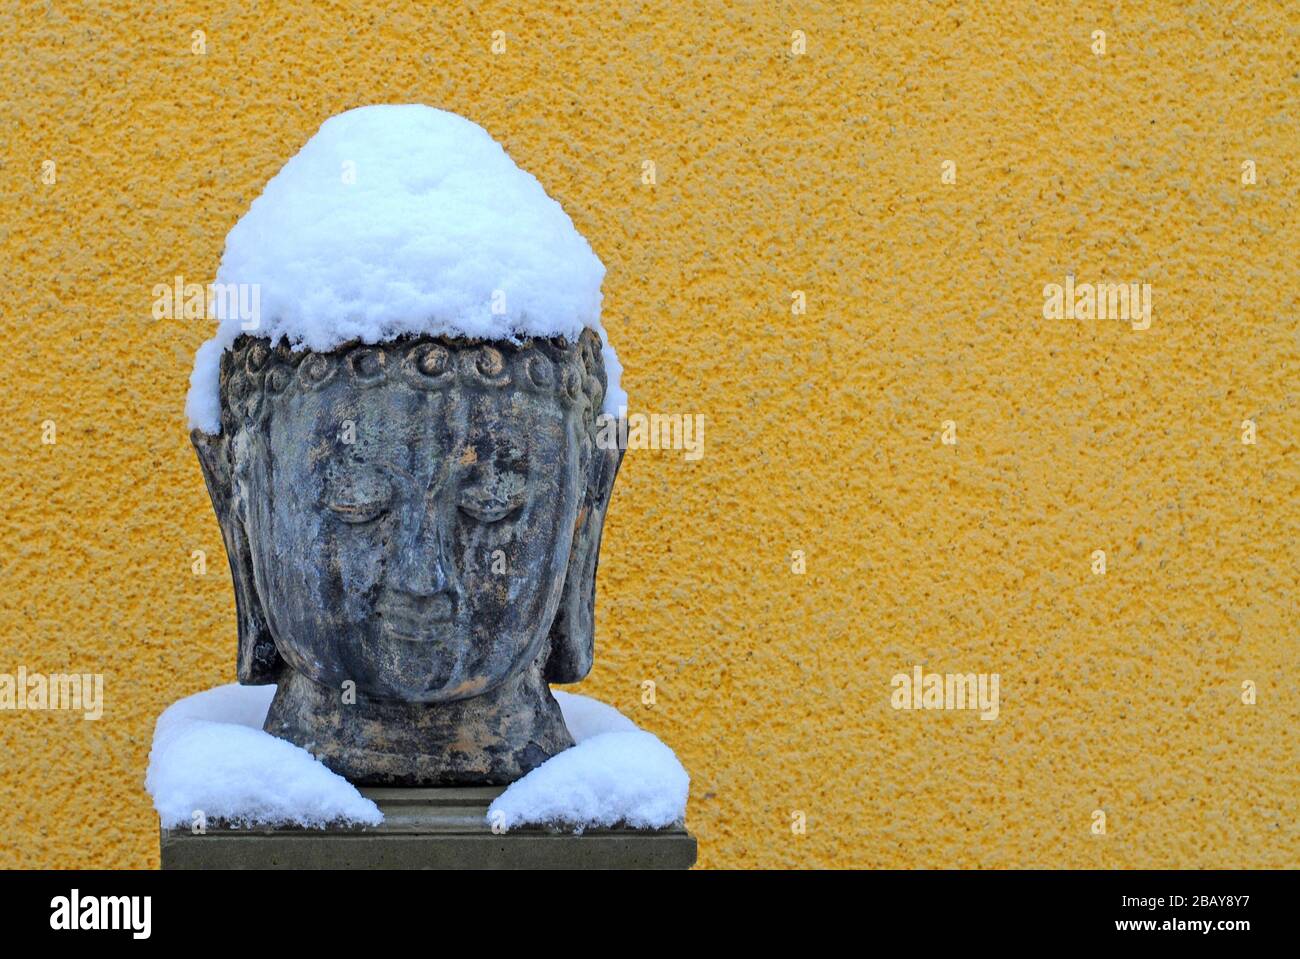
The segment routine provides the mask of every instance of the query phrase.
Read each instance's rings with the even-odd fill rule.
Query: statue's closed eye
[[[351,471],[330,471],[326,477],[323,504],[344,522],[352,524],[366,523],[378,518],[389,508],[393,494],[392,484],[386,476],[371,469]]]
[[[509,491],[489,491],[479,487],[468,487],[462,491],[459,506],[464,513],[481,522],[490,523],[501,521],[516,512],[523,504],[526,498],[526,490],[521,482],[517,489]]]

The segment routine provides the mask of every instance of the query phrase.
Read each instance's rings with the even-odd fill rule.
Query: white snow
[[[182,699],[165,710],[157,721],[145,784],[165,827],[189,825],[196,810],[201,810],[206,820],[221,818],[246,823],[322,826],[331,822],[378,824],[383,818],[375,804],[361,795],[356,788],[299,747],[261,730],[276,686],[238,686],[231,683]]]
[[[601,333],[608,379],[604,411],[615,415],[628,404],[619,382],[620,366],[599,320],[604,267],[562,208],[531,174],[521,170],[484,128],[456,114],[417,104],[364,106],[334,116],[284,165],[229,233],[215,283],[257,286],[257,330],[243,329],[251,321],[218,297],[218,333],[198,350],[186,406],[190,427],[219,433],[218,369],[221,354],[244,331],[317,351],[329,350],[349,341],[384,342],[408,333],[509,340],[530,336],[577,338],[585,326]]]
[[[377,807],[350,784],[299,747],[263,732],[261,728],[276,687],[225,685],[180,700],[162,713],[156,725],[145,785],[165,826],[190,825],[195,810],[202,810],[207,819],[222,818],[249,824],[294,823],[313,827],[336,821],[377,825],[383,818]],[[590,698],[555,690],[555,696],[576,743],[511,785],[489,808],[488,819],[510,828],[526,824],[564,825],[574,829],[625,824],[641,828],[662,828],[684,820],[690,777],[668,747],[613,708]]]
[[[690,778],[672,751],[651,733],[645,732],[613,708],[588,697],[553,691],[577,745],[555,756],[508,787],[489,807],[487,821],[511,828],[526,824],[566,826],[578,831],[590,826],[628,825],[639,828],[664,828],[684,820]]]

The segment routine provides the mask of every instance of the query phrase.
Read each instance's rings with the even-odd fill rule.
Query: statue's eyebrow
[[[339,474],[378,473],[390,478],[397,478],[412,483],[414,479],[409,470],[390,461],[387,457],[371,459],[359,459],[350,456],[336,455],[330,459],[325,468],[325,481],[331,483]]]

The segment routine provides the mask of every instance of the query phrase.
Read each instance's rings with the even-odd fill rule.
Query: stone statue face
[[[274,681],[277,656],[293,670],[331,689],[350,681],[369,698],[422,703],[454,702],[489,692],[541,658],[546,679],[575,682],[590,666],[592,594],[600,526],[620,454],[594,448],[594,424],[604,387],[598,344],[590,334],[575,346],[548,340],[516,346],[418,338],[321,354],[297,353],[246,337],[222,360],[223,433],[218,439],[194,435],[231,554],[241,617],[241,681]]]
[[[282,654],[296,670],[333,687],[349,679],[371,696],[429,702],[461,699],[488,691],[539,654],[561,598],[581,489],[578,420],[555,393],[529,392],[512,385],[475,382],[456,390],[431,389],[402,375],[378,377],[371,383],[342,371],[314,389],[288,391],[273,401],[265,452],[251,457],[244,488],[254,571],[269,623]],[[500,363],[501,353],[490,347],[467,356],[476,367]],[[357,361],[378,365],[378,350]]]

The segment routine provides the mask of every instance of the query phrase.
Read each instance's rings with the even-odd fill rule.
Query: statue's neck
[[[328,767],[356,784],[418,786],[505,784],[515,780],[573,743],[559,708],[535,664],[488,693],[456,702],[431,704],[369,699],[358,691],[350,703],[343,691],[321,685],[286,666],[264,725],[265,731],[305,748]]]

